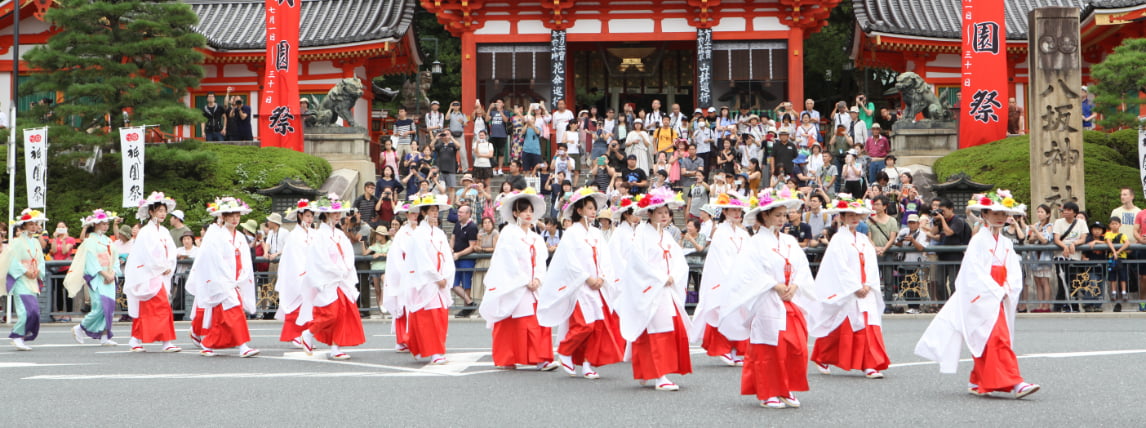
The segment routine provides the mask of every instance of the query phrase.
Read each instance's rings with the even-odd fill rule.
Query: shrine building
[[[572,0],[421,0],[421,4],[453,35],[461,39],[462,107],[470,112],[476,99],[485,104],[501,98],[509,105],[526,105],[541,99],[552,105],[564,98],[569,108],[583,104],[618,109],[630,102],[647,109],[653,99],[660,99],[666,111],[675,102],[688,114],[693,108],[725,105],[769,110],[784,99],[799,104],[804,92],[804,41],[824,26],[830,12],[841,0],[661,0],[639,1]]]
[[[364,81],[366,91],[353,110],[356,123],[373,125],[370,108],[374,96],[370,88],[371,79],[380,75],[413,73],[421,61],[416,52],[412,23],[416,0],[309,0],[302,2],[299,57],[300,65],[299,92],[303,97],[321,100],[329,89],[343,78],[357,77]],[[242,96],[257,116],[260,103],[250,101],[258,98],[265,68],[265,0],[184,0],[199,17],[200,22],[194,29],[206,38],[204,75],[199,88],[191,88],[185,102],[194,109],[204,106],[207,92],[216,92],[220,103],[229,86],[234,89],[233,94]],[[20,12],[21,53],[44,43],[59,31],[43,21],[43,14],[57,2],[53,0],[21,0]],[[0,56],[0,83],[0,100],[10,100],[12,71],[11,48],[13,44],[12,29],[15,0],[0,1]],[[18,107],[20,111],[26,110],[32,101],[47,98],[58,99],[62,94],[21,92]],[[198,127],[183,126],[169,131],[174,138],[200,138]],[[22,62],[20,68],[21,80],[34,71]],[[373,142],[382,132],[381,127],[370,126]],[[254,126],[256,140],[259,126]]]
[[[857,68],[885,68],[900,72],[913,71],[933,85],[941,99],[952,105],[957,96],[961,70],[961,0],[852,0],[857,23],[852,53]],[[1090,83],[1089,66],[1100,62],[1125,39],[1146,37],[1146,0],[1005,0],[1009,92],[1021,106],[1025,106],[1029,97],[1028,18],[1030,10],[1045,7],[1076,7],[1080,9],[1080,39],[1083,85]],[[1131,105],[1126,108],[1136,110],[1139,106]]]

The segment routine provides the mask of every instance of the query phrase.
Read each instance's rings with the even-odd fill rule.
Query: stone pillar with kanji
[[[1029,51],[1030,81],[1028,112],[1031,118],[1030,141],[1031,211],[1039,204],[1047,204],[1056,213],[1065,202],[1072,201],[1085,210],[1084,168],[1083,155],[1081,71],[1079,8],[1040,8],[1031,11],[1029,17]]]

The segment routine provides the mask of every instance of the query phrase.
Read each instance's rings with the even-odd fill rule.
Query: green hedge
[[[1105,222],[1108,214],[1120,204],[1118,188],[1125,187],[1136,189],[1140,187],[1137,154],[1137,130],[1127,130],[1109,134],[1091,131],[1084,134],[1084,155],[1086,207],[1095,217]],[[961,172],[967,173],[974,181],[1011,189],[1018,200],[1028,202],[1033,217],[1033,208],[1039,204],[1030,204],[1030,159],[1029,136],[1016,136],[979,146],[958,150],[936,161],[933,168],[939,181],[944,181],[948,176]]]
[[[209,221],[205,205],[220,196],[236,196],[247,202],[253,210],[251,217],[260,221],[270,214],[270,198],[254,193],[260,189],[272,187],[285,177],[298,179],[317,189],[331,175],[331,167],[325,159],[286,149],[235,146],[197,142],[146,146],[145,192],[161,191],[174,198],[185,213],[188,225],[194,228]],[[47,203],[47,213],[52,222],[48,229],[54,229],[54,221],[65,220],[73,230],[79,230],[81,217],[90,213],[91,209],[101,207],[119,212],[125,218],[134,219],[135,209],[122,209],[122,166],[119,152],[103,156],[92,175],[64,162],[50,161]],[[17,171],[17,212],[26,204],[22,162]]]

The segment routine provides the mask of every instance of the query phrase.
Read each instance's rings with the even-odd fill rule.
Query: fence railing
[[[1128,311],[1136,309],[1136,304],[1146,302],[1139,298],[1138,290],[1146,281],[1139,283],[1140,275],[1146,275],[1146,260],[1139,260],[1133,257],[1113,263],[1109,259],[1089,260],[1067,260],[1053,257],[1056,246],[1020,246],[1015,249],[1021,255],[1025,285],[1019,308],[1061,311],[1096,311],[1123,298],[1123,294],[1111,295],[1116,282],[1126,282]],[[964,247],[937,247],[921,253],[908,248],[891,248],[878,262],[884,299],[891,312],[927,312],[936,310],[954,292],[954,281],[960,266]],[[69,261],[47,261],[48,273],[39,300],[45,321],[84,315],[88,308],[86,291],[74,298],[68,298],[62,284]],[[358,305],[364,315],[379,313],[377,292],[371,281],[372,274],[385,274],[384,270],[370,270],[370,256],[357,256],[360,295]],[[275,273],[257,269],[255,273],[258,318],[271,318],[277,309],[277,294],[274,290]],[[185,290],[184,284],[191,260],[182,260],[174,277],[171,300],[176,319],[182,319],[194,299]],[[485,290],[481,282],[490,254],[472,254],[461,258],[478,261],[475,268],[457,268],[458,274],[474,274],[472,293],[475,300],[480,300]],[[704,251],[689,256],[690,277],[686,307],[690,309],[695,305],[703,269]],[[806,249],[813,271],[818,272],[823,247]],[[121,289],[117,295],[118,313],[126,313],[126,301]],[[1146,245],[1133,245],[1131,254],[1146,254]],[[253,262],[258,266],[265,266],[270,261],[259,257]],[[461,300],[456,300],[453,309],[462,309]]]

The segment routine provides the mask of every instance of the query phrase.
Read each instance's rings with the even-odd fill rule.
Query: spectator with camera
[[[1079,206],[1073,202],[1065,202],[1061,208],[1062,218],[1055,220],[1052,230],[1054,237],[1054,244],[1061,249],[1055,252],[1055,260],[1071,260],[1076,261],[1081,260],[1081,254],[1077,246],[1082,243],[1087,231],[1084,221],[1078,218]],[[1067,300],[1067,291],[1069,283],[1069,272],[1073,271],[1074,267],[1064,264],[1057,264],[1056,269],[1061,285],[1056,293],[1056,300]],[[1069,305],[1058,305],[1063,312],[1070,312],[1078,309]]]
[[[932,235],[939,240],[939,246],[966,246],[971,240],[971,230],[965,219],[955,214],[953,201],[943,198],[938,201],[939,209],[930,212],[933,224]],[[936,277],[937,291],[931,295],[938,300],[944,300],[953,289],[953,283],[958,266],[954,264],[963,261],[964,251],[945,251],[936,253],[938,260],[945,263],[939,266]]]
[[[921,264],[927,259],[927,255],[924,251],[928,242],[927,234],[921,227],[920,216],[916,214],[909,214],[906,219],[906,227],[900,229],[896,236],[894,245],[905,250],[894,254],[894,259],[905,262],[898,269],[896,278],[906,278],[913,271],[917,276],[917,281],[922,284],[926,284],[928,280],[928,270]],[[910,314],[916,314],[920,312],[918,304],[910,305],[906,312]],[[913,296],[920,299],[924,296]],[[898,283],[896,289],[900,290]]]

